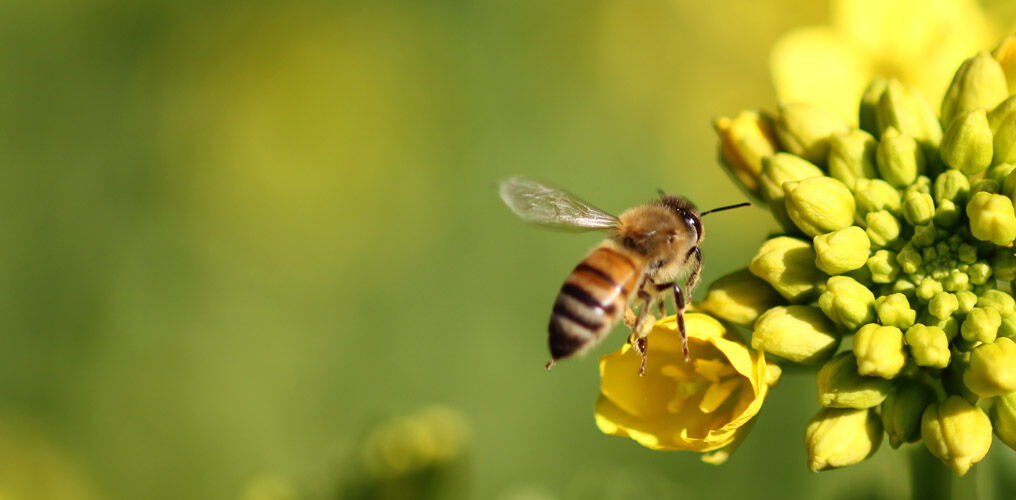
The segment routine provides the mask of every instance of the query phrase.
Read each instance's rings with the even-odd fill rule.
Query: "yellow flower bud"
[[[705,300],[697,303],[699,308],[719,318],[747,327],[751,327],[759,316],[766,310],[782,303],[782,297],[768,283],[752,274],[748,269],[743,269],[722,277],[710,285]]]
[[[1016,35],[1009,35],[1002,40],[993,50],[991,54],[994,59],[998,62],[1004,73],[1007,81],[1009,85],[1008,90],[1008,94],[1016,94]]]
[[[967,314],[977,304],[978,300],[977,296],[972,291],[960,291],[953,294],[956,296],[958,303],[958,307],[957,311],[961,314]]]
[[[815,253],[810,243],[791,237],[781,236],[766,241],[749,264],[749,270],[755,275],[767,282],[781,295],[792,303],[809,301],[817,295],[819,287],[826,279],[824,274],[815,267]]]
[[[872,280],[876,283],[892,283],[901,269],[896,259],[896,254],[888,250],[882,249],[875,252],[868,260],[867,265],[872,275]]]
[[[969,403],[961,397],[953,395],[940,403],[933,403],[923,413],[921,425],[921,434],[924,442],[931,453],[940,459],[959,476],[964,475],[972,465],[982,460],[987,453],[991,443],[991,423],[983,411]]]
[[[893,186],[881,179],[857,179],[854,186],[854,194],[858,211],[862,214],[883,210],[891,212],[895,212],[902,206],[902,199],[899,193]]]
[[[996,310],[989,308],[974,307],[968,314],[961,327],[961,334],[964,339],[971,342],[993,342],[997,336],[997,332],[1001,324],[1001,316]]]
[[[928,302],[937,294],[943,291],[943,288],[941,283],[931,278],[923,278],[918,285],[916,291],[916,296],[922,301]]]
[[[900,236],[901,227],[898,219],[889,212],[884,210],[870,212],[865,215],[866,232],[871,243],[880,246],[886,246],[895,241]]]
[[[778,148],[775,136],[773,118],[765,112],[755,111],[743,111],[733,118],[721,117],[714,122],[714,127],[720,139],[720,159],[729,174],[744,187],[746,191],[757,197],[761,197],[758,190],[758,179],[762,170],[762,159],[777,152]]]
[[[809,423],[806,430],[806,447],[809,457],[809,467],[813,472],[856,464],[872,455],[880,446],[882,438],[882,425],[874,411],[866,409],[823,408]]]
[[[949,229],[953,228],[959,221],[960,217],[960,210],[954,202],[950,200],[944,200],[937,206],[934,218],[934,224],[939,227]]]
[[[901,293],[895,293],[877,298],[875,302],[876,311],[880,321],[883,325],[899,327],[900,329],[907,328],[915,323],[916,317],[916,311],[910,307],[909,301],[905,295]]]
[[[881,420],[889,438],[890,446],[895,449],[904,443],[910,443],[918,441],[920,437],[922,415],[929,405],[937,401],[934,389],[925,383],[912,379],[903,379],[898,382],[881,407]]]
[[[979,173],[991,165],[993,154],[993,138],[985,110],[980,107],[957,116],[950,125],[941,144],[941,156],[946,165],[970,175]]]
[[[817,236],[813,240],[816,257],[815,265],[821,270],[830,275],[835,275],[861,268],[867,262],[870,242],[864,230],[857,226],[850,226],[846,228]]]
[[[947,129],[955,117],[965,112],[979,108],[992,109],[1009,95],[1005,74],[997,61],[984,51],[962,63],[942,101],[941,114],[941,121]]]
[[[1016,312],[1016,300],[1008,293],[1002,290],[993,289],[983,292],[980,297],[977,297],[977,306],[994,309],[1003,315],[1010,314]]]
[[[1016,392],[1011,394],[1003,395],[995,399],[990,411],[990,419],[993,425],[994,432],[999,439],[1012,449],[1016,450]]]
[[[786,194],[783,187],[785,183],[823,175],[822,171],[815,165],[797,156],[781,152],[762,158],[762,172],[758,179],[758,189],[762,197],[770,207],[774,215],[784,228],[793,231],[797,230],[786,212],[785,203]]]
[[[977,285],[985,284],[991,276],[993,271],[987,262],[976,262],[978,263],[971,264],[967,271],[966,271],[972,284]]]
[[[938,175],[935,179],[933,193],[936,202],[941,204],[944,200],[950,200],[958,204],[961,204],[966,201],[966,197],[970,187],[969,181],[965,174],[955,169],[950,169]]]
[[[859,375],[856,359],[853,353],[848,351],[839,354],[825,363],[819,371],[816,378],[816,382],[818,389],[818,403],[826,407],[865,409],[879,405],[885,400],[892,388],[892,383],[885,379],[874,377],[866,377]]]
[[[875,163],[875,153],[878,143],[870,134],[862,130],[853,129],[846,132],[834,134],[830,139],[830,148],[828,160],[829,175],[843,182],[848,188],[852,188],[858,178],[871,178],[877,176],[877,169]]]
[[[942,129],[934,109],[917,89],[901,83],[895,79],[891,79],[888,83],[878,105],[877,120],[880,132],[892,127],[904,134],[915,138],[927,152],[937,148],[942,138]]]
[[[984,241],[990,241],[996,245],[1003,246],[1009,245],[1016,237],[1016,212],[1010,199],[1003,195],[978,192],[973,197],[968,204],[966,210],[970,223],[971,232],[975,238]]]
[[[891,380],[903,369],[906,362],[906,353],[904,349],[903,335],[900,329],[894,326],[882,326],[875,324],[869,324],[860,328],[854,336],[853,349],[858,365],[858,373],[867,376],[876,376]]]
[[[862,95],[859,116],[859,122],[860,128],[876,136],[881,132],[878,123],[878,107],[882,96],[885,92],[888,85],[888,79],[877,77],[872,79]]]
[[[853,331],[860,326],[875,320],[874,294],[866,287],[852,278],[845,276],[832,276],[827,282],[826,290],[822,293],[818,300],[819,306],[826,315],[835,322]]]
[[[971,353],[969,365],[963,374],[964,384],[974,393],[983,397],[989,397],[1016,392],[1016,342],[1006,337],[1001,337],[990,343],[985,343],[978,346]]]
[[[928,307],[928,313],[938,319],[943,320],[953,315],[959,308],[959,301],[957,295],[947,292],[942,291],[935,294],[929,302]]]
[[[1016,161],[1016,112],[1010,112],[998,121],[998,126],[994,131],[992,145],[993,151],[992,162],[998,164]]]
[[[999,280],[1006,281],[1011,281],[1016,279],[1016,257],[1011,248],[1004,251],[997,251],[991,262],[994,276]]]
[[[911,184],[917,179],[918,175],[924,172],[926,164],[925,155],[914,138],[902,134],[894,128],[890,128],[883,132],[876,154],[876,161],[881,177],[897,188],[904,188]]]
[[[906,219],[913,226],[930,223],[935,212],[935,208],[934,201],[931,195],[926,193],[912,193],[906,197],[903,206],[903,212]]]
[[[786,209],[791,220],[806,234],[813,237],[825,233],[845,228],[852,225],[855,212],[855,204],[853,194],[841,182],[830,177],[821,176],[783,184],[786,191]]]
[[[835,133],[849,130],[849,123],[841,117],[825,110],[805,103],[786,103],[779,106],[779,113],[776,124],[776,133],[783,150],[799,156],[815,164],[824,164],[828,155],[829,145],[829,137]]]
[[[751,340],[752,347],[798,363],[807,364],[817,364],[828,358],[838,345],[839,340],[834,326],[820,310],[811,306],[793,305],[772,308],[760,316],[755,325]]]
[[[937,326],[928,326],[921,324],[916,324],[908,329],[905,335],[905,340],[910,349],[910,353],[918,366],[940,369],[947,367],[950,360],[949,338],[944,330]]]

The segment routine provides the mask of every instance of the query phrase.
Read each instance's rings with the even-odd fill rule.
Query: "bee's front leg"
[[[644,375],[647,358],[648,333],[655,320],[651,316],[649,312],[655,299],[655,295],[648,292],[646,286],[638,291],[638,298],[642,300],[642,305],[636,318],[633,325],[631,325],[631,334],[629,340],[635,350],[641,357],[641,362],[639,370],[639,376]]]

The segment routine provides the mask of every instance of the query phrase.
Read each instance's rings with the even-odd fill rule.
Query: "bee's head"
[[[684,198],[672,195],[662,194],[661,203],[675,213],[689,228],[695,232],[695,239],[696,243],[702,240],[703,234],[703,229],[700,216],[695,206],[691,202]]]

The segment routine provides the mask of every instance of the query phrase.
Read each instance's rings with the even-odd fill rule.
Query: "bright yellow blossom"
[[[708,452],[737,444],[747,430],[746,424],[758,413],[769,390],[779,376],[778,368],[766,363],[763,353],[752,350],[740,340],[728,334],[720,322],[705,314],[687,313],[685,319],[692,361],[685,362],[674,316],[665,318],[656,323],[648,338],[650,349],[645,375],[637,375],[641,357],[627,344],[617,351],[600,358],[601,394],[596,406],[596,423],[603,433],[629,437],[646,447],[659,450],[685,450]],[[721,453],[703,458],[712,463],[720,462],[728,453]]]
[[[917,88],[932,102],[940,102],[957,66],[971,54],[991,45],[1002,34],[990,22],[975,0],[830,0],[830,25],[802,27],[786,33],[773,46],[770,65],[776,91],[781,100],[807,102],[839,113],[856,125],[860,98],[868,82],[877,77],[893,77]]]

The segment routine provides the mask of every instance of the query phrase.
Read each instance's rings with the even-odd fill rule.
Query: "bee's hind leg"
[[[643,301],[642,305],[634,322],[631,326],[631,334],[629,341],[635,350],[641,357],[641,363],[638,373],[640,376],[644,375],[647,360],[648,332],[646,326],[646,322],[654,297],[644,289],[640,289],[637,297]]]

